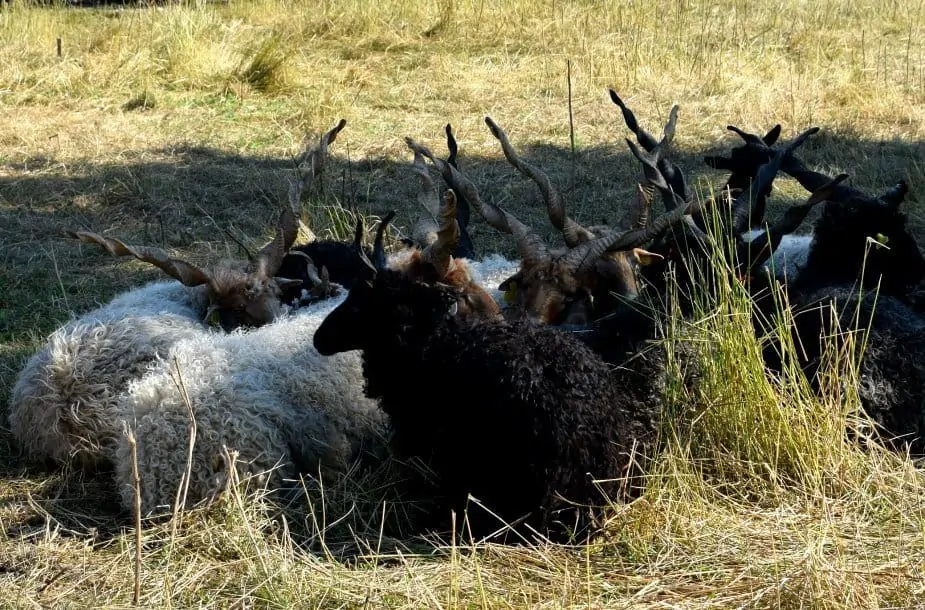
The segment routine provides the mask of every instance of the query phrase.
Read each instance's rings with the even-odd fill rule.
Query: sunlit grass
[[[411,136],[443,155],[443,126],[450,121],[460,142],[460,163],[485,195],[553,237],[534,187],[506,165],[482,118],[491,115],[529,159],[549,172],[579,221],[614,220],[632,195],[638,166],[621,141],[628,133],[605,91],[614,86],[649,130],[658,130],[672,102],[681,104],[677,154],[692,183],[712,180],[698,156],[727,144],[727,123],[760,132],[782,122],[785,140],[813,124],[823,129],[800,153],[822,172],[847,171],[856,186],[875,189],[907,178],[914,201],[924,196],[925,79],[925,5],[921,2],[746,2],[529,2],[525,0],[333,1],[232,0],[224,5],[186,2],[135,9],[38,7],[14,0],[0,8],[0,219],[0,400],[5,402],[22,362],[60,322],[156,274],[140,265],[84,253],[58,237],[61,227],[103,230],[202,260],[234,252],[225,229],[253,248],[267,240],[285,196],[291,157],[343,116],[349,124],[333,146],[321,190],[306,197],[304,219],[318,237],[351,238],[358,213],[369,231],[387,210],[397,209],[396,232],[411,226],[417,207],[404,137]],[[458,541],[410,540],[401,527],[407,511],[391,483],[395,464],[338,481],[307,481],[284,507],[257,492],[236,491],[208,510],[193,510],[174,523],[144,523],[140,602],[147,607],[413,607],[840,608],[913,606],[925,596],[925,479],[909,460],[873,445],[862,450],[850,439],[871,431],[850,388],[857,374],[852,343],[829,355],[821,386],[831,389],[817,397],[792,365],[781,379],[765,376],[747,295],[717,252],[705,277],[716,291],[696,295],[694,316],[669,315],[663,344],[675,374],[667,390],[674,403],[642,498],[611,511],[605,534],[584,548],[509,548]],[[26,468],[5,433],[0,446],[0,606],[123,607],[132,604],[134,547],[131,519],[111,512],[106,478]],[[513,251],[512,245],[476,218],[472,231],[478,252]],[[571,63],[576,153],[570,151],[566,61]],[[775,184],[775,200],[803,196],[798,186],[783,178]],[[914,224],[920,223],[915,201],[907,205]]]

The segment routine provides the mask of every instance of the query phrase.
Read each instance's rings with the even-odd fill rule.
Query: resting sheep
[[[586,509],[577,509],[577,518],[559,496],[582,504],[602,505],[603,493],[616,500],[634,441],[648,442],[652,427],[633,425],[638,421],[650,421],[612,374],[609,366],[567,334],[525,321],[484,320],[460,315],[466,304],[456,287],[416,280],[379,264],[374,281],[356,283],[345,300],[325,320],[314,335],[314,345],[324,356],[361,350],[367,397],[375,398],[390,418],[394,451],[401,457],[420,457],[434,468],[444,501],[433,517],[446,519],[451,508],[461,515],[470,492],[509,525],[520,520],[555,539],[566,538],[568,528],[578,522],[580,530],[587,522]],[[474,536],[484,537],[501,524],[480,511],[469,511]],[[453,378],[467,381],[448,385]]]
[[[180,281],[155,282],[116,297],[109,303],[85,314],[54,332],[40,351],[27,362],[14,387],[8,416],[14,436],[32,459],[66,462],[73,458],[88,468],[109,464],[109,449],[121,430],[112,416],[113,403],[128,383],[178,340],[199,334],[210,334],[215,324],[225,330],[264,324],[286,313],[288,308],[279,303],[277,290],[284,280],[272,276],[294,234],[294,216],[286,210],[281,214],[276,237],[259,252],[253,264],[230,263],[202,269],[153,248],[129,246],[118,240],[87,232],[74,233],[79,239],[100,244],[115,255],[129,255],[154,264]]]
[[[278,273],[282,260],[298,234],[299,222],[294,210],[285,209],[280,213],[275,238],[247,261],[224,261],[209,267],[199,267],[157,248],[127,245],[123,241],[86,231],[67,232],[81,241],[98,244],[115,256],[131,256],[156,266],[177,281],[152,283],[116,297],[109,303],[64,325],[50,336],[44,347],[27,362],[12,392],[8,417],[15,437],[31,458],[64,463],[73,459],[89,468],[111,464],[112,445],[122,432],[113,414],[114,403],[130,380],[138,378],[156,358],[164,356],[169,347],[181,339],[210,334],[210,326],[227,330],[264,325],[288,313],[291,307],[281,302],[282,292],[303,282],[283,277]],[[314,271],[312,283],[306,286],[314,299],[330,296],[330,285]],[[322,165],[326,149],[308,152],[311,168],[305,180],[308,185]]]
[[[108,304],[84,315],[52,333],[43,348],[26,363],[12,390],[8,417],[13,436],[29,457],[40,461],[48,459],[61,464],[73,461],[87,468],[104,467],[112,463],[109,457],[122,429],[113,418],[118,398],[131,380],[140,377],[157,357],[165,355],[169,347],[182,339],[215,332],[199,321],[199,315],[189,301],[187,289],[177,282],[157,282],[119,296]]]
[[[190,505],[215,498],[227,486],[230,465],[223,460],[223,446],[238,451],[237,476],[261,475],[272,489],[301,473],[329,475],[342,472],[366,450],[375,451],[385,427],[385,418],[362,393],[362,374],[358,358],[348,353],[333,359],[320,359],[308,340],[327,313],[343,300],[343,294],[246,333],[200,334],[176,342],[145,375],[132,381],[118,400],[119,419],[126,421],[137,439],[138,470],[141,478],[141,507],[144,514],[170,512],[186,469],[191,407],[197,427],[186,500]],[[131,508],[134,495],[130,444],[120,433],[115,448],[115,477],[124,507]]]
[[[841,185],[833,194],[814,226],[811,242],[807,246],[806,262],[800,270],[798,279],[788,283],[794,285],[814,286],[854,282],[860,279],[860,271],[864,269],[863,284],[868,290],[879,285],[882,293],[905,299],[925,278],[925,261],[914,238],[906,228],[906,216],[899,208],[908,190],[906,183],[902,181],[881,195],[872,196],[846,185]],[[828,180],[827,176],[806,169],[798,159],[793,159],[783,168],[807,189],[815,189]]]
[[[196,419],[198,434],[193,453],[187,503],[212,499],[224,489],[229,477],[229,464],[222,461],[223,445],[239,451],[238,476],[266,473],[266,483],[272,488],[300,473],[334,475],[341,473],[367,449],[377,453],[385,427],[385,416],[363,393],[363,380],[358,354],[343,354],[331,359],[320,358],[310,340],[324,316],[345,299],[343,295],[315,303],[273,323],[246,333],[202,335],[177,342],[146,376],[131,383],[119,402],[120,414],[135,431],[144,513],[159,512],[173,503],[186,465],[189,422],[188,398]],[[395,273],[418,280],[420,276],[452,286],[464,296],[460,313],[480,317],[498,316],[498,306],[469,276],[464,262],[455,262],[450,254],[458,239],[454,200],[450,191],[441,213],[442,224],[437,241],[425,249],[412,251],[406,259],[389,260],[383,248],[383,230],[395,213],[387,214],[378,230],[372,253],[377,261],[390,261]],[[120,438],[116,455],[116,478],[125,506],[130,505],[133,495],[129,441]],[[182,388],[175,380],[178,365],[184,381]]]

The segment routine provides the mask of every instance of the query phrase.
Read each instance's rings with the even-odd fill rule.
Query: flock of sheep
[[[153,264],[173,278],[133,290],[57,329],[24,367],[12,392],[9,420],[17,442],[35,459],[112,469],[126,510],[135,502],[133,459],[137,459],[141,510],[146,514],[170,512],[176,503],[212,500],[226,489],[232,473],[262,476],[271,488],[301,476],[343,477],[357,460],[420,459],[430,467],[436,482],[430,526],[443,527],[467,508],[470,494],[488,509],[468,512],[472,534],[483,536],[505,524],[560,540],[589,528],[605,503],[632,495],[664,413],[667,369],[664,350],[646,348],[659,333],[658,313],[646,306],[676,292],[683,314],[692,314],[691,289],[712,290],[693,270],[709,266],[727,241],[732,271],[753,297],[753,329],[764,341],[768,375],[781,374],[780,348],[771,330],[775,285],[784,283],[795,318],[794,338],[802,344],[800,363],[812,383],[825,346],[819,338],[859,318],[870,332],[859,390],[864,407],[897,447],[925,450],[922,353],[925,324],[917,290],[925,276],[925,263],[899,209],[907,190],[904,182],[876,197],[807,168],[795,151],[819,129],[810,129],[785,146],[778,145],[779,125],[762,137],[728,127],[744,140],[725,157],[707,157],[707,165],[730,172],[715,201],[696,199],[671,155],[678,110],[674,106],[660,139],[642,129],[631,111],[610,91],[637,143],[625,140],[640,164],[636,200],[616,226],[583,226],[567,215],[562,197],[545,173],[520,157],[501,127],[485,118],[509,163],[536,184],[565,245],[553,246],[506,210],[485,201],[458,165],[456,140],[447,124],[448,159],[407,138],[425,213],[400,251],[386,253],[382,236],[394,213],[381,220],[372,249],[364,246],[362,221],[352,243],[316,240],[296,247],[300,198],[322,172],[328,148],[346,124],[343,120],[303,155],[274,239],[249,259],[200,268],[156,248],[134,246],[87,231],[71,233],[72,237]],[[490,255],[478,260],[467,229],[471,208],[492,227],[515,238],[520,261]],[[766,223],[764,210],[778,172],[792,176],[810,193],[806,203],[790,207],[777,222]],[[810,236],[791,236],[815,205],[823,208]],[[436,168],[448,188],[440,195],[426,161]],[[819,310],[819,303],[835,306],[841,319]],[[652,210],[657,193],[665,211]]]

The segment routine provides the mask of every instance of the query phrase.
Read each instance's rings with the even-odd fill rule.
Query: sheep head
[[[551,252],[537,234],[500,207],[483,202],[472,182],[452,165],[433,156],[428,149],[407,138],[408,145],[417,156],[429,159],[452,189],[461,194],[489,224],[501,232],[514,235],[522,262],[520,271],[501,284],[500,288],[515,306],[512,310],[546,322],[560,320],[583,319],[589,315],[594,292],[614,293],[632,299],[638,292],[636,269],[640,263],[647,263],[657,256],[640,249],[641,242],[600,248],[600,244],[617,238],[610,227],[585,228],[566,215],[561,197],[545,174],[519,157],[503,131],[487,116],[486,124],[501,144],[506,157],[516,168],[536,182],[544,198],[551,223],[563,233],[567,249]],[[648,207],[641,208],[630,220],[628,229],[644,229],[648,218]]]
[[[319,284],[321,270],[327,269],[329,281],[348,287],[363,269],[361,263],[354,257],[354,249],[351,244],[332,240],[317,240],[310,233],[308,242],[301,244],[286,254],[281,266],[281,273],[286,276],[301,279],[306,287],[311,286],[308,293],[323,293],[331,291],[330,282],[326,287]],[[301,204],[303,193],[311,189],[323,172],[327,158],[328,149],[346,125],[346,121],[342,118],[339,123],[323,135],[315,146],[309,147],[295,160],[297,179],[290,180],[289,201],[293,212],[297,218],[302,215]],[[288,290],[283,297],[284,302],[291,302],[300,298],[301,290]],[[358,218],[358,230],[362,231],[362,219]]]
[[[84,242],[98,244],[115,256],[130,256],[155,266],[184,285],[199,292],[204,304],[203,320],[229,331],[238,327],[258,327],[270,322],[283,313],[279,298],[282,290],[301,283],[301,281],[276,276],[285,254],[295,240],[298,229],[297,219],[290,209],[285,209],[280,213],[275,238],[262,248],[250,262],[232,261],[204,268],[171,256],[159,248],[128,245],[116,238],[108,238],[89,231],[66,231],[66,235]]]
[[[453,189],[447,189],[444,194],[443,204],[435,210],[440,221],[433,240],[423,249],[414,249],[405,257],[397,257],[390,262],[389,266],[402,272],[413,280],[451,285],[460,291],[459,310],[461,314],[488,317],[500,315],[500,308],[487,292],[473,280],[471,272],[465,259],[455,258],[452,253],[458,249],[460,238],[460,229],[457,217],[458,197]],[[429,178],[422,182],[424,192],[433,193]],[[416,170],[427,172],[422,161]],[[416,153],[416,166],[419,159]]]
[[[881,292],[904,297],[908,289],[925,281],[925,261],[915,239],[906,226],[907,219],[900,206],[909,189],[904,180],[879,195],[871,195],[843,184],[836,187],[815,226],[814,239],[807,262],[808,282],[812,275],[824,275],[828,281],[854,281],[863,271],[865,283],[869,288],[879,284]],[[830,179],[823,175],[792,164],[784,169],[808,189],[818,189],[817,183]]]
[[[725,190],[729,190],[736,194],[742,190],[747,188],[760,167],[772,159],[773,152],[772,147],[778,139],[781,133],[781,125],[777,124],[763,136],[748,133],[733,125],[727,125],[727,129],[740,136],[744,143],[740,146],[731,149],[728,157],[714,156],[704,156],[704,162],[713,169],[728,170],[731,174],[726,183]]]
[[[773,147],[782,132],[779,124],[762,137],[744,131],[730,124],[727,129],[734,132],[744,140],[744,145],[731,149],[728,157],[708,156],[704,158],[706,164],[716,169],[728,169],[731,174],[721,191],[727,203],[731,203],[733,218],[732,232],[740,234],[748,230],[760,227],[764,220],[766,198],[771,192],[768,184],[766,192],[759,193],[751,205],[743,205],[742,201],[749,202],[748,198],[743,199],[743,194],[750,190],[755,190],[753,182],[757,180],[759,171],[770,163],[776,163],[775,158],[781,150]],[[793,151],[804,143],[808,137],[818,132],[819,127],[812,127],[802,133],[784,149],[781,168],[785,171],[788,166],[799,162],[793,155]],[[822,187],[826,181],[815,184],[811,191]]]
[[[456,200],[454,191],[448,189],[440,215],[442,221],[437,240],[423,250],[413,250],[407,260],[388,261],[384,250],[383,235],[385,226],[396,215],[392,211],[381,222],[375,239],[372,261],[361,251],[357,252],[373,277],[355,283],[344,302],[332,311],[317,330],[313,338],[315,348],[323,355],[366,348],[375,343],[382,332],[394,332],[417,325],[404,324],[412,318],[429,321],[419,329],[429,329],[445,316],[488,318],[497,316],[501,311],[488,294],[472,281],[464,265],[450,254],[458,243],[459,231],[456,219]]]

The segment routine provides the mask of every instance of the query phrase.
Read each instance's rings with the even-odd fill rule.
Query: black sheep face
[[[327,316],[314,334],[313,343],[319,353],[326,356],[353,350],[366,350],[376,346],[394,345],[397,337],[407,332],[430,333],[448,316],[457,314],[459,307],[460,291],[449,286],[429,284],[422,281],[410,279],[400,272],[389,270],[381,270],[373,281],[356,282],[345,300]]]
[[[757,135],[749,134],[731,125],[726,128],[736,133],[744,140],[743,144],[730,150],[728,157],[708,156],[704,158],[705,163],[712,168],[722,170],[727,170],[732,173],[727,182],[727,187],[735,192],[740,191],[747,188],[761,166],[770,161],[773,155],[772,145],[778,140],[781,133],[781,125],[777,124],[760,139]]]
[[[834,283],[854,280],[863,269],[865,285],[872,287],[880,282],[881,290],[890,294],[903,294],[911,287],[925,281],[925,261],[914,238],[907,229],[905,215],[894,207],[875,199],[851,201],[846,204],[827,204],[815,228],[815,237],[807,263],[807,270],[819,269]]]

